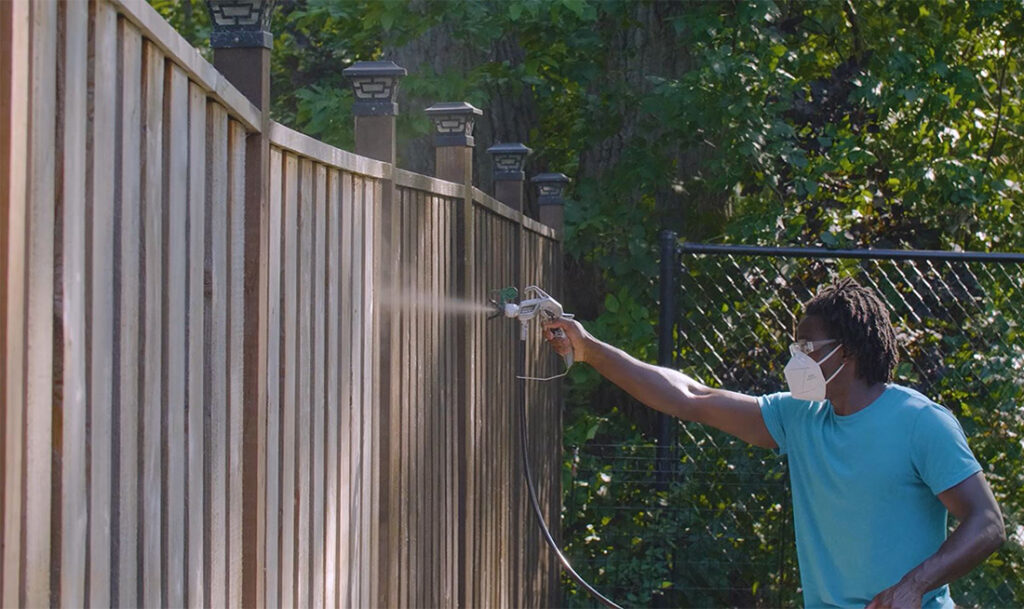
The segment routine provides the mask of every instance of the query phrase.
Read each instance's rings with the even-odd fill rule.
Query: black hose
[[[523,388],[523,398],[520,411],[520,428],[521,452],[526,483],[532,507],[540,528],[545,539],[558,558],[563,568],[572,579],[585,589],[603,605],[611,609],[621,609],[623,608],[603,595],[581,577],[573,568],[561,550],[551,534],[545,521],[537,497],[530,468],[527,448],[528,444],[525,388]]]

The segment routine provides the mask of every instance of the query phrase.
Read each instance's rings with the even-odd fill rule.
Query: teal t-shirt
[[[759,397],[763,420],[782,453],[788,457],[793,501],[797,552],[805,607],[865,607],[877,593],[897,583],[905,574],[936,552],[947,536],[947,510],[936,496],[981,470],[966,441],[963,431],[953,414],[912,389],[892,384],[871,405],[849,416],[837,416],[829,401],[811,402],[794,399],[788,392]],[[954,609],[948,585],[925,594],[923,609]]]

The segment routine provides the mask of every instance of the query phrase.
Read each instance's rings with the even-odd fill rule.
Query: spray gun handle
[[[574,354],[570,342],[570,350],[562,357],[567,371],[574,364]],[[562,328],[554,328],[552,331],[553,336],[557,338],[566,338],[566,334]],[[561,318],[564,319],[572,319],[573,315],[563,314]]]

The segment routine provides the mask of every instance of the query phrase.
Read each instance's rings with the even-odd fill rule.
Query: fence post
[[[241,605],[245,607],[264,606],[265,577],[265,492],[267,376],[268,281],[269,161],[270,54],[272,46],[270,23],[275,1],[206,0],[213,26],[210,40],[214,53],[214,67],[261,111],[260,132],[247,134],[245,149],[244,258],[243,281],[243,329],[242,464],[241,549],[242,558]]]
[[[435,176],[441,179],[472,187],[472,150],[474,146],[473,129],[476,116],[482,115],[482,111],[466,102],[445,102],[436,104],[425,110],[426,114],[433,120],[435,127],[434,139],[435,151]],[[473,192],[468,192],[465,197],[471,202]]]
[[[539,214],[541,222],[555,229],[561,233],[564,227],[564,191],[570,179],[562,173],[543,173],[532,178],[531,182],[537,185]]]
[[[398,580],[400,522],[397,508],[400,491],[397,473],[401,458],[400,443],[391,439],[398,437],[400,382],[392,382],[392,360],[401,350],[396,314],[377,307],[378,335],[374,342],[378,350],[379,379],[378,410],[380,418],[378,444],[380,468],[378,515],[380,534],[377,569],[378,579],[376,605],[395,608],[399,603],[398,586],[386,584]],[[400,79],[407,74],[406,70],[390,61],[358,62],[343,71],[343,75],[350,79],[355,100],[353,107],[356,154],[394,165],[396,158],[396,119],[399,110],[396,98]],[[375,282],[377,289],[396,290],[394,278],[399,277],[399,257],[393,254],[401,240],[397,191],[393,178],[381,179],[381,202],[378,214],[376,247]]]
[[[465,102],[437,103],[425,111],[434,122],[435,166],[435,177],[464,185],[463,199],[456,213],[456,246],[455,259],[457,266],[456,292],[459,298],[477,300],[476,272],[475,223],[472,186],[472,151],[474,144],[472,133],[476,116],[482,115],[482,111]],[[474,467],[477,458],[473,431],[476,424],[475,393],[476,361],[472,354],[477,343],[475,320],[472,316],[463,316],[459,322],[458,339],[457,369],[462,372],[458,384],[459,403],[462,409],[457,436],[460,440],[459,473],[459,521],[463,523],[459,533],[457,570],[459,574],[458,606],[480,606],[482,601],[474,596],[475,566],[470,562],[475,542],[476,522],[472,499],[477,496]]]
[[[676,307],[675,297],[678,236],[675,231],[665,230],[660,233],[660,276],[659,283],[660,295],[658,365],[668,367],[673,366],[675,342],[673,332],[675,327]],[[657,448],[657,482],[662,487],[668,483],[675,468],[675,423],[672,417],[663,413],[658,413]]]
[[[493,146],[486,151],[492,155],[494,190],[495,198],[517,211],[523,212],[524,188],[525,174],[523,170],[526,158],[532,150],[521,143],[506,143]]]
[[[343,75],[351,80],[355,102],[352,109],[354,117],[355,150],[356,154],[385,162],[394,165],[396,157],[396,117],[398,113],[398,105],[395,101],[400,79],[407,74],[407,70],[390,61],[358,62],[343,70]]]

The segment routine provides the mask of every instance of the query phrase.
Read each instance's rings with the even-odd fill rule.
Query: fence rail
[[[557,603],[558,573],[527,510],[514,423],[517,409],[527,407],[533,442],[530,454],[549,521],[557,522],[560,492],[558,387],[514,383],[517,369],[545,375],[557,362],[534,335],[525,345],[507,319],[489,320],[480,308],[490,288],[537,283],[557,292],[561,288],[560,234],[468,185],[410,173],[380,161],[331,147],[273,122],[141,0],[0,2],[0,68],[11,77],[0,84],[0,493],[0,606],[543,606]]]

